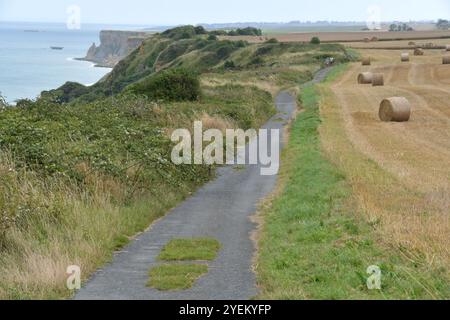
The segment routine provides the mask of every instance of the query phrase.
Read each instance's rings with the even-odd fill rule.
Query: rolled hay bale
[[[384,75],[381,73],[374,73],[372,76],[372,86],[384,86]]]
[[[414,46],[417,44],[415,42],[411,41],[407,44],[410,46]]]
[[[372,43],[373,42],[375,42],[379,41],[379,38],[375,36],[371,38]]]
[[[358,84],[371,84],[373,80],[373,73],[371,72],[363,72],[358,75]]]
[[[401,56],[401,61],[404,62],[409,62],[410,60],[409,53],[402,53]]]
[[[411,114],[411,106],[408,100],[404,97],[392,97],[383,100],[380,105],[379,114],[381,121],[388,122],[394,121],[395,122],[402,122],[409,121]]]
[[[366,43],[370,42],[370,38],[365,38],[362,40]]]
[[[371,58],[369,57],[363,57],[361,63],[362,61],[362,65],[364,66],[368,66],[371,65]]]
[[[450,45],[446,45],[446,51],[450,51]]]
[[[450,56],[444,56],[443,59],[443,64],[450,64]]]
[[[424,54],[424,50],[420,48],[416,48],[414,51],[414,55],[417,56],[423,56]]]

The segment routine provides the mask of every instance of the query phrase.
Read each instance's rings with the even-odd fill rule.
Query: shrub
[[[206,32],[203,27],[195,27],[191,25],[185,25],[187,26],[182,26],[167,30],[162,33],[163,36],[166,37],[176,40],[193,38],[196,35],[201,34],[205,34]]]
[[[239,48],[243,48],[247,46],[248,44],[248,42],[243,40],[240,40],[236,42],[236,46]]]
[[[261,36],[262,34],[262,30],[257,28],[249,27],[241,29],[239,28],[234,32],[238,35],[242,35],[257,36]]]
[[[33,106],[34,101],[30,99],[26,99],[20,99],[16,101],[16,107],[24,109],[29,108]]]
[[[259,56],[266,55],[273,52],[274,48],[274,46],[270,45],[266,46],[263,46],[257,49],[255,53],[255,56]]]
[[[208,37],[208,40],[211,41],[217,41],[218,39],[218,37],[216,35],[212,34],[211,33]]]
[[[313,37],[310,42],[311,44],[315,44],[317,45],[321,43],[321,41],[319,37]]]
[[[142,94],[153,100],[178,101],[193,101],[198,100],[201,92],[199,79],[196,73],[186,69],[179,68],[165,71],[150,77],[138,83],[131,86],[129,90],[136,94]]]
[[[216,52],[217,56],[219,59],[223,59],[227,57],[235,50],[234,45],[230,44],[223,44]]]
[[[210,31],[209,34],[211,35],[222,36],[226,36],[227,34],[228,33],[224,30],[212,30],[214,31]]]
[[[254,58],[249,62],[249,64],[247,65],[252,66],[260,66],[264,64],[264,60],[260,57],[258,56]]]
[[[195,33],[198,35],[203,35],[208,33],[203,26],[196,26],[194,29]]]
[[[276,38],[272,38],[268,40],[264,43],[272,44],[279,43],[279,42]]]
[[[67,82],[56,90],[42,92],[41,96],[46,97],[52,95],[55,101],[60,103],[64,103],[69,102],[74,99],[89,92],[89,88],[81,84],[74,82]]]
[[[230,60],[229,60],[225,62],[224,67],[226,69],[234,69],[236,67],[234,62]]]

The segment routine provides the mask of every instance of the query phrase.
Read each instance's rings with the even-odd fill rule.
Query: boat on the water
[[[63,47],[53,46],[49,47],[53,50],[62,50],[65,48]]]

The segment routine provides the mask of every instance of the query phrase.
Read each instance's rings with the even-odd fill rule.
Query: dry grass
[[[377,50],[366,50],[363,54],[370,54],[376,61],[369,70],[373,72],[384,72],[387,76],[385,87],[363,87],[355,85],[354,78],[364,69],[357,64],[353,64],[347,73],[330,87],[321,86],[323,98],[321,109],[324,121],[321,131],[322,140],[330,158],[338,164],[348,176],[361,212],[373,223],[385,244],[400,249],[401,253],[418,262],[423,257],[430,267],[443,266],[447,268],[450,262],[450,159],[450,110],[447,105],[450,98],[450,90],[446,87],[450,78],[450,66],[442,66],[440,52],[434,51],[427,57],[411,57],[411,64],[400,65],[397,52]],[[399,94],[405,96],[412,103],[412,117],[409,123],[384,123],[378,120],[377,112],[381,99]]]
[[[9,204],[17,209],[11,211],[17,213],[9,218],[15,222],[9,224],[4,217],[0,222],[0,243],[2,251],[0,258],[0,299],[57,299],[70,296],[71,292],[65,287],[67,266],[76,265],[81,267],[84,280],[100,265],[108,261],[113,251],[127,243],[130,237],[143,230],[155,219],[159,217],[176,202],[180,200],[180,196],[161,186],[159,195],[149,196],[145,201],[137,202],[129,206],[117,205],[117,197],[124,197],[125,188],[117,183],[96,175],[89,177],[92,185],[91,191],[82,192],[74,185],[63,183],[56,178],[44,179],[22,169],[18,170],[8,154],[0,153],[0,204]]]

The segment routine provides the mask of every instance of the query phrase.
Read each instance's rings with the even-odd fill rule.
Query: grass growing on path
[[[221,245],[217,240],[209,238],[199,238],[197,239],[175,239],[169,242],[164,248],[159,256],[159,260],[166,261],[210,261],[215,259],[220,249]]]
[[[323,152],[318,131],[321,121],[319,109],[319,95],[315,86],[306,87],[301,96],[301,102],[304,110],[292,125],[289,144],[284,152],[281,173],[281,181],[282,189],[279,196],[264,213],[265,224],[261,236],[258,264],[258,281],[263,293],[257,298],[268,299],[418,299],[443,298],[448,286],[443,280],[440,274],[433,272],[424,272],[420,266],[403,258],[401,253],[380,246],[371,226],[355,216],[350,187],[343,174],[328,160]],[[382,271],[382,290],[368,290],[366,282],[368,277],[367,268],[373,265],[379,266]],[[339,67],[331,77],[335,76],[345,67]]]
[[[158,266],[150,270],[149,274],[150,278],[147,286],[153,288],[163,291],[174,290],[185,290],[191,288],[200,277],[208,272],[208,266],[200,264],[187,265],[181,264],[176,264],[172,265],[164,265]]]

